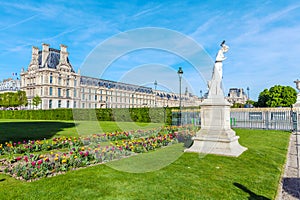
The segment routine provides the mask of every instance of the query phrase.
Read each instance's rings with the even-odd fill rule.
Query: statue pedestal
[[[300,93],[297,94],[297,99],[295,104],[293,104],[293,108],[294,107],[300,108]]]
[[[226,100],[225,100],[223,95],[215,95],[204,100],[200,105],[201,107],[201,129],[196,133],[196,137],[193,138],[194,143],[191,147],[185,150],[185,152],[194,152],[208,154],[213,154],[238,157],[240,155],[247,149],[239,144],[238,140],[239,138],[231,128],[230,125],[230,103]]]

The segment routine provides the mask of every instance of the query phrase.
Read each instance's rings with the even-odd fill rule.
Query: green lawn
[[[99,165],[69,172],[65,174],[49,178],[44,178],[34,182],[22,182],[8,176],[0,174],[0,199],[274,199],[277,191],[280,175],[282,171],[285,160],[290,133],[281,131],[251,130],[235,130],[240,137],[240,143],[249,149],[238,158],[217,156],[213,155],[200,156],[195,153],[182,153],[182,144],[173,145],[153,152],[142,154],[106,164]],[[64,127],[61,129],[71,129],[75,127]],[[136,173],[136,172],[150,171],[143,173]]]
[[[57,121],[35,120],[0,120],[0,143],[11,141],[16,142],[26,140],[47,139],[55,137],[68,136],[75,136],[90,135],[96,133],[110,132],[119,131],[125,131],[141,129],[148,129],[161,127],[164,124],[154,123],[142,123],[120,122],[106,122],[80,121],[76,122],[70,121]]]

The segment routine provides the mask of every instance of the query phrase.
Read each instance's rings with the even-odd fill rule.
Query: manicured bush
[[[166,124],[170,125],[172,121],[172,113],[171,108],[116,108],[112,109],[108,108],[109,109],[62,109],[40,110],[0,110],[0,119],[16,119],[39,120],[85,120],[89,121],[93,120],[104,121],[112,121],[135,122],[146,122],[161,123],[165,122]]]

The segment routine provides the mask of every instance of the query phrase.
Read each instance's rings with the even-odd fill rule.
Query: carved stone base
[[[231,128],[230,125],[230,103],[224,99],[225,98],[222,95],[218,96],[214,96],[204,100],[200,105],[201,107],[201,129],[196,135],[193,139],[194,143],[190,148],[185,150],[185,152],[194,152],[208,154],[214,154],[228,156],[233,156],[237,157],[243,153],[247,149],[239,144],[238,140],[239,138]]]
[[[238,141],[239,137],[235,135],[233,130],[227,130],[230,132],[225,131],[217,137],[206,135],[207,136],[194,137],[193,140],[194,141],[193,145],[189,148],[184,151],[187,152],[193,152],[207,154],[213,154],[226,156],[230,156],[237,157],[247,150],[248,149],[240,145]],[[233,137],[226,137],[226,135],[229,136],[231,135]]]

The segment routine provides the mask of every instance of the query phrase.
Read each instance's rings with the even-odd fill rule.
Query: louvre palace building
[[[21,85],[20,89],[26,92],[28,100],[28,109],[33,109],[32,101],[35,96],[39,96],[43,102],[38,106],[41,109],[72,108],[127,108],[150,107],[172,107],[179,106],[179,94],[151,89],[153,88],[119,82],[84,76],[79,72],[75,72],[68,56],[67,46],[61,44],[59,50],[52,48],[47,44],[42,44],[41,50],[37,47],[32,47],[32,57],[27,70],[22,69],[20,76]],[[181,105],[184,107],[194,106],[198,106],[201,100],[199,97],[191,94],[186,90],[181,96],[182,101]]]

